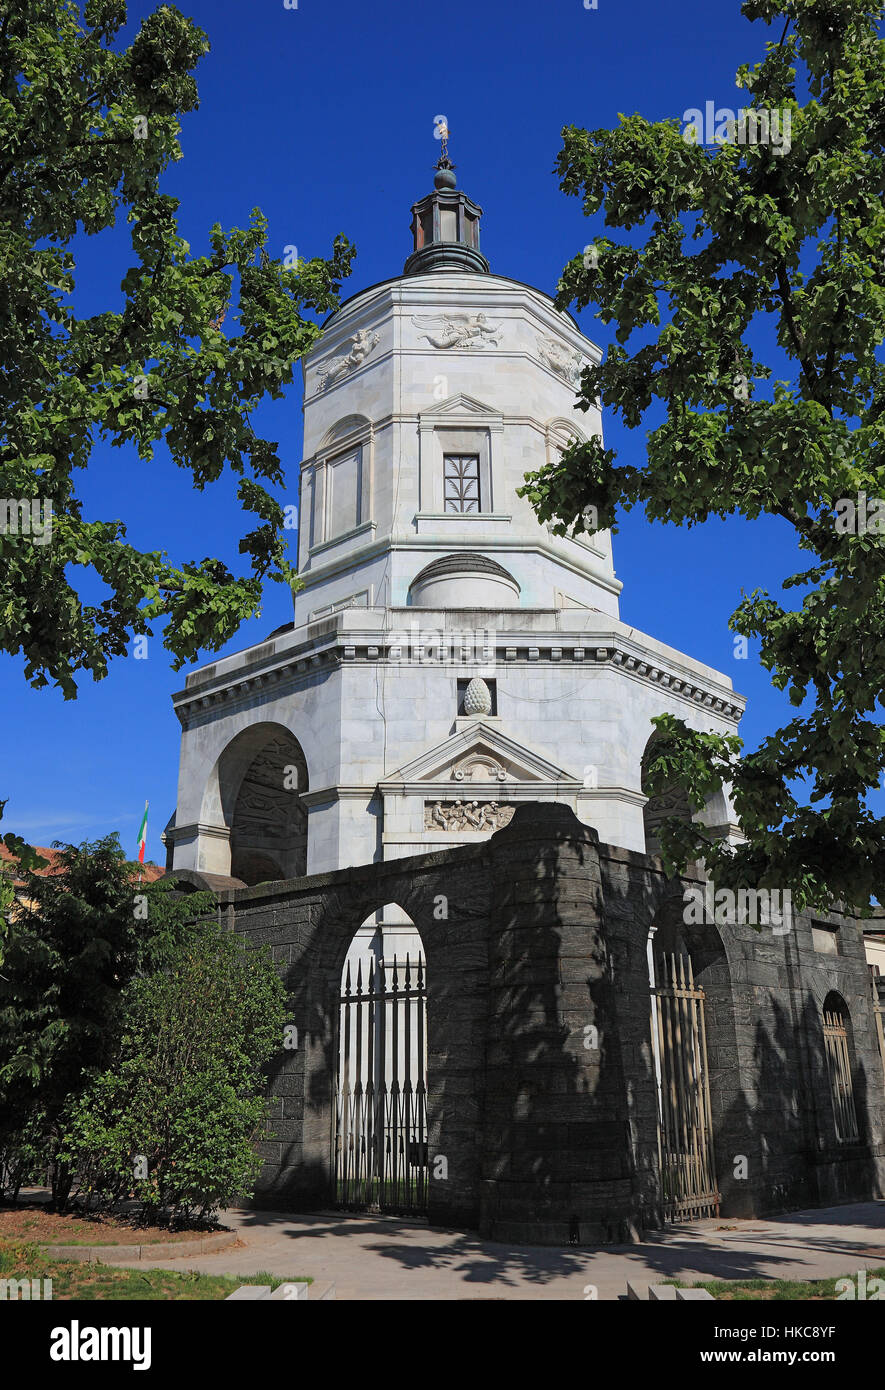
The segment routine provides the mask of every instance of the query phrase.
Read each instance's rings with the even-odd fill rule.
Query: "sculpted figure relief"
[[[431,804],[425,802],[425,828],[443,830],[452,833],[468,831],[494,831],[509,823],[514,811],[513,805],[501,805],[495,801],[486,802],[457,800],[444,802],[439,800]]]
[[[582,361],[580,354],[571,352],[554,338],[538,338],[538,351],[542,361],[571,384],[575,386],[579,385],[582,366]]]
[[[435,331],[421,334],[433,347],[441,349],[452,348],[480,348],[486,345],[498,346],[501,326],[489,324],[484,313],[474,315],[454,314],[443,316],[417,316],[412,319],[413,325],[420,328],[429,328]]]
[[[379,343],[380,337],[379,333],[361,329],[351,340],[351,347],[348,353],[331,359],[318,367],[318,390],[322,391],[329,385],[360,366]]]

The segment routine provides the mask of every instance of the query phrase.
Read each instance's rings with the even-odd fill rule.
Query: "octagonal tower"
[[[671,710],[695,728],[733,732],[744,706],[727,677],[620,623],[610,536],[557,537],[517,494],[526,474],[539,468],[574,438],[602,434],[599,410],[575,410],[581,370],[601,354],[547,294],[492,272],[480,248],[481,209],[457,187],[446,155],[437,166],[434,191],[412,207],[412,248],[402,275],[358,292],[330,317],[314,349],[304,359],[304,457],[300,469],[298,564],[303,586],[295,596],[294,622],[262,642],[192,673],[174,703],[183,727],[178,805],[167,835],[170,865],[250,882],[322,871],[481,840],[508,822],[520,800],[563,801],[608,842],[637,850],[653,849],[655,819],[673,806],[647,803],[641,770],[655,715]],[[720,834],[738,833],[724,792],[698,814]]]

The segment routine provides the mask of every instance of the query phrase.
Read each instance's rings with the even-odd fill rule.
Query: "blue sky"
[[[662,120],[711,101],[737,109],[742,98],[733,81],[738,64],[761,57],[768,29],[742,19],[736,0],[600,0],[592,11],[582,1],[450,0],[443,4],[306,0],[287,10],[281,0],[198,0],[179,6],[207,31],[213,48],[196,71],[202,106],[183,122],[183,160],[167,174],[163,189],[181,199],[180,224],[196,255],[205,251],[211,223],[242,227],[256,204],[268,215],[273,253],[295,244],[303,255],[327,255],[336,232],[346,232],[359,252],[344,294],[399,273],[409,251],[410,204],[430,190],[439,145],[433,138],[434,115],[447,115],[459,184],[484,207],[482,245],[494,271],[552,292],[564,263],[602,230],[583,218],[578,200],[563,197],[552,171],[563,125],[612,126],[620,111]],[[0,796],[9,798],[3,825],[39,842],[92,839],[115,829],[132,852],[144,801],[149,798],[148,858],[163,862],[159,837],[176,799],[179,730],[169,696],[185,682],[155,638],[146,660],[120,658],[101,683],[84,680],[76,703],[25,685],[20,660],[1,658],[5,739]],[[751,702],[740,730],[750,748],[787,718],[789,707],[755,659],[737,660],[727,622],[744,589],[772,589],[798,566],[791,530],[780,522],[713,522],[692,530],[653,526],[632,512],[614,541],[624,620],[726,672]],[[120,451],[98,448],[81,489],[85,517],[126,520],[133,544],[166,550],[177,561],[218,554],[234,567],[243,523],[230,480],[200,495],[161,453],[148,466]],[[78,244],[78,306],[83,313],[119,307],[119,281],[130,261],[125,227]],[[295,502],[301,442],[300,390],[295,388],[252,421],[279,444]],[[291,618],[291,598],[283,587],[270,585],[260,618],[242,628],[230,651],[249,644]],[[608,416],[605,438],[625,460],[642,461],[643,433],[627,434]],[[578,320],[587,335],[605,347],[610,333],[586,311]],[[155,5],[130,4],[128,36]]]

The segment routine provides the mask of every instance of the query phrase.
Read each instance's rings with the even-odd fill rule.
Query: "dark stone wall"
[[[787,934],[730,925],[684,925],[682,893],[691,880],[667,880],[657,859],[605,845],[566,808],[550,802],[519,805],[511,822],[484,844],[246,889],[210,884],[199,874],[178,874],[184,887],[214,886],[223,920],[255,945],[268,945],[289,991],[300,1046],[277,1056],[268,1076],[272,1108],[255,1202],[260,1207],[296,1210],[329,1206],[332,1186],[331,1122],[341,970],[353,934],[373,911],[394,902],[407,911],[422,936],[427,963],[429,1155],[448,1159],[448,1177],[430,1180],[429,1218],[435,1223],[479,1229],[490,1238],[538,1243],[622,1241],[660,1223],[656,1084],[650,1032],[648,942],[651,927],[660,946],[682,936],[704,993],[715,1153],[723,1215],[748,1215],[879,1195],[885,1190],[885,1095],[872,1010],[872,993],[859,925],[850,919],[826,918],[839,928],[840,955],[824,955],[814,949],[811,917],[799,916]],[[822,1001],[831,990],[840,993],[850,1013],[860,1142],[840,1145],[836,1137],[821,1026]]]
[[[256,946],[268,946],[287,988],[300,1042],[297,1051],[282,1050],[268,1074],[272,1111],[260,1150],[264,1163],[255,1194],[256,1205],[297,1211],[330,1205],[333,1175],[331,1131],[339,999],[343,964],[353,935],[373,911],[395,902],[412,918],[423,939],[428,983],[428,1153],[448,1158],[448,1179],[431,1184],[430,1216],[439,1223],[475,1227],[479,1220],[480,1122],[483,1101],[488,983],[488,930],[490,885],[486,847],[481,846],[371,865],[218,894],[223,921]],[[201,887],[199,874],[182,875],[191,887]]]
[[[494,889],[489,952],[490,982],[481,1232],[490,1238],[539,1243],[592,1243],[627,1240],[644,1224],[657,1224],[655,1103],[648,1015],[648,974],[644,951],[630,951],[615,920],[609,920],[598,836],[565,808],[549,805],[542,816],[517,814],[490,842],[490,870]]]
[[[859,923],[849,918],[796,914],[791,931],[775,936],[769,928],[721,926],[732,978],[731,991],[716,1003],[733,1014],[735,1039],[734,1058],[720,1056],[726,1063],[718,1082],[717,1155],[724,1214],[750,1215],[811,1205],[827,1205],[880,1193],[885,1185],[885,1098],[872,1009],[872,984]],[[841,1143],[837,1139],[822,1029],[823,1003],[832,990],[841,995],[850,1016],[854,1091],[861,1135],[857,1143]],[[812,931],[813,920],[837,926],[841,954],[833,957],[814,950]],[[748,1179],[734,1177],[736,1156],[747,1156]]]

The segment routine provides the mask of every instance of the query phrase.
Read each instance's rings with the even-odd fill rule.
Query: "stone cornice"
[[[646,650],[634,639],[601,627],[595,632],[507,629],[490,631],[489,659],[458,653],[445,661],[423,661],[418,651],[410,648],[410,635],[396,622],[376,631],[355,626],[364,610],[344,610],[350,622],[345,630],[340,613],[309,625],[313,630],[308,639],[294,646],[285,646],[286,634],[255,647],[262,657],[217,675],[211,666],[202,682],[189,677],[189,686],[173,695],[173,703],[182,725],[205,714],[212,719],[225,704],[233,711],[248,704],[281,698],[321,672],[343,665],[406,664],[420,666],[447,666],[454,674],[475,666],[523,669],[549,665],[572,666],[588,673],[617,673],[647,686],[656,686],[681,701],[693,704],[737,725],[747,700],[704,674],[696,675],[680,663]],[[470,631],[471,610],[464,610],[465,623],[446,630],[453,635]],[[403,610],[402,624],[413,618],[421,627],[422,610]],[[431,610],[423,614],[427,632],[434,630]]]
[[[406,781],[398,781],[387,778],[378,784],[381,795],[423,796],[432,801],[438,799],[443,791],[462,800],[494,800],[503,804],[518,800],[535,800],[578,793],[583,785],[576,778],[564,777],[555,781],[499,782],[474,781],[461,783],[449,779]]]
[[[441,545],[456,549],[456,543],[450,535],[411,534],[387,534],[368,545],[349,551],[338,560],[316,566],[299,574],[302,585],[300,592],[325,582],[336,573],[351,570],[379,556],[399,550],[438,550]],[[495,535],[493,542],[488,539],[482,548],[487,551],[507,550],[525,554],[537,554],[553,561],[564,570],[590,582],[615,595],[620,595],[624,583],[598,572],[585,562],[580,563],[558,548],[541,540]],[[470,537],[459,542],[466,548],[477,545]],[[592,551],[598,558],[605,558],[597,551]]]
[[[220,826],[199,822],[180,826],[168,827],[164,834],[164,840],[176,843],[194,838],[198,835],[202,838],[216,838],[226,841],[230,839],[230,827]]]
[[[377,794],[377,784],[344,784],[342,785],[332,785],[322,788],[300,793],[300,798],[303,803],[310,808],[319,805],[351,799],[362,800],[371,799]]]
[[[415,303],[450,299],[457,308],[478,306],[482,310],[495,298],[510,299],[513,304],[531,305],[537,315],[564,334],[568,334],[578,340],[587,355],[601,360],[602,350],[582,333],[577,321],[569,311],[557,309],[553,297],[543,290],[512,278],[493,273],[448,272],[441,270],[421,275],[391,277],[358,291],[343,302],[321,325],[322,336],[306,357],[308,366],[314,356],[320,356],[320,346],[352,331],[352,323],[360,324],[381,306],[387,311],[393,308],[405,315]]]

